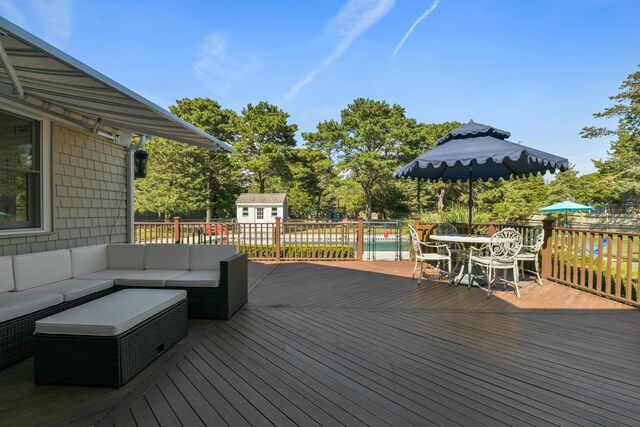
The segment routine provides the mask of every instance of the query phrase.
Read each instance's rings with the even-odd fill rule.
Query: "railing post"
[[[554,223],[553,217],[547,216],[542,220],[543,226],[544,240],[542,248],[543,249],[542,256],[542,264],[541,269],[543,279],[544,278],[551,276],[552,270],[552,235],[553,231]]]
[[[174,217],[173,234],[174,244],[180,244],[181,242],[180,217]]]
[[[491,237],[492,236],[496,233],[497,217],[495,216],[491,216],[489,222],[489,229],[488,233]]]
[[[363,258],[364,246],[364,229],[363,218],[359,216],[358,221],[358,247],[357,252],[358,250],[357,259],[358,261],[362,261],[364,257]]]
[[[280,255],[281,243],[280,238],[281,240],[281,217],[276,217],[275,220],[274,236],[275,248],[275,259],[278,263],[279,262],[281,257]]]

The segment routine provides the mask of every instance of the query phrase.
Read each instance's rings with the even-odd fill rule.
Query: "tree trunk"
[[[418,214],[421,214],[421,182],[418,178],[417,183],[417,193],[416,197],[417,205],[417,210]]]
[[[211,187],[210,183],[207,183],[206,189],[206,193],[209,194],[209,200],[207,201],[206,212],[206,217],[205,221],[206,223],[210,223],[211,222],[212,214],[212,208],[213,202],[212,200],[213,194],[211,194]]]
[[[437,210],[441,213],[444,209],[444,200],[446,192],[446,188],[440,188],[437,193]]]
[[[365,190],[365,195],[366,209],[365,214],[367,221],[371,221],[372,209],[372,196],[370,192],[370,191]]]
[[[321,199],[322,195],[320,193],[317,198],[317,200],[315,212],[315,217],[316,221],[318,220],[320,207]]]

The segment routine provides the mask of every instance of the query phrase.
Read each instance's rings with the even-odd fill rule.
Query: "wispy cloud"
[[[239,57],[228,52],[228,46],[227,37],[220,33],[216,32],[206,36],[201,44],[198,59],[194,65],[194,73],[208,88],[219,95],[223,95],[227,93],[234,83],[240,80],[252,72],[260,68],[261,63],[256,57]]]
[[[71,0],[37,0],[33,2],[33,6],[36,12],[40,17],[45,28],[50,38],[51,43],[55,45],[63,45],[70,39],[72,32],[72,12],[73,6]]]
[[[413,31],[419,23],[427,17],[439,4],[440,0],[434,0],[433,4],[416,20],[400,41],[392,53],[391,57],[395,57],[397,53],[403,45]]]
[[[24,27],[26,21],[20,7],[17,6],[13,0],[0,0],[0,14],[4,17],[17,25]]]
[[[34,0],[30,2],[10,0],[0,0],[0,14],[14,23],[28,30],[37,34],[49,43],[59,47],[63,46],[70,38],[72,33],[73,15],[73,4],[72,0]]]
[[[317,74],[324,70],[333,62],[345,53],[345,52],[353,42],[388,13],[394,7],[394,0],[348,0],[346,4],[340,10],[337,15],[330,19],[327,25],[327,29],[330,34],[334,34],[340,37],[340,40],[331,53],[327,56],[319,67],[307,74],[305,78],[296,83],[285,96],[284,99],[290,98],[296,95],[301,88],[313,81]]]

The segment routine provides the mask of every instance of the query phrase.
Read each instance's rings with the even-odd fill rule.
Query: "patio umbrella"
[[[473,200],[472,191],[472,182],[478,180],[518,178],[540,173],[568,170],[568,159],[508,141],[510,133],[487,125],[476,123],[472,121],[450,132],[436,141],[436,147],[418,157],[394,172],[394,178],[412,178],[422,180],[452,182],[469,181],[469,234],[471,234]]]
[[[565,213],[565,227],[567,224],[567,212],[580,212],[589,211],[593,210],[593,207],[576,203],[571,201],[563,201],[546,207],[540,208],[540,211],[551,213]]]

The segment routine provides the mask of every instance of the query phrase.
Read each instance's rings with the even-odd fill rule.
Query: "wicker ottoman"
[[[182,290],[152,289],[126,289],[41,320],[37,321],[33,340],[35,380],[36,384],[60,384],[121,387],[166,350],[188,333],[186,292]]]

